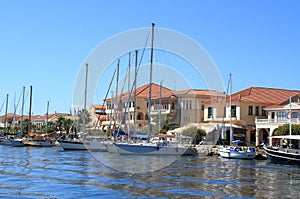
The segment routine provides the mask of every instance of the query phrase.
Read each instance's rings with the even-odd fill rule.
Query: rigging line
[[[29,91],[27,91],[24,101],[24,103],[27,99],[29,95]],[[22,110],[20,110],[19,114],[21,114]],[[24,108],[25,108],[25,107],[24,106]]]
[[[227,88],[225,96],[225,101],[223,113],[222,124],[221,131],[223,135],[223,132],[225,125],[226,109],[227,105],[227,97],[229,92],[230,80],[229,78],[228,81]],[[231,107],[230,108],[231,110]],[[231,112],[230,113],[231,115]]]
[[[1,112],[4,106],[6,100],[5,99],[1,107],[0,112]]]
[[[14,108],[15,108],[14,114],[16,114],[18,106],[19,106],[22,96],[22,91],[19,97],[18,101]]]
[[[141,65],[144,55],[147,44],[150,36],[150,32],[152,31],[149,31],[148,34],[148,36],[147,36],[145,44],[142,52],[141,57],[139,64],[139,67]]]
[[[142,53],[141,58],[139,64],[137,68],[137,71],[135,73],[136,78],[138,73],[140,66],[141,66],[145,51],[150,35],[151,30],[150,32],[149,30],[146,40]],[[129,104],[130,103],[126,103],[125,112],[123,114],[121,123],[125,123],[126,117],[126,111],[128,108]],[[135,79],[133,83],[131,89],[129,94],[128,92],[128,97],[127,102],[130,100],[130,97],[133,91],[134,87],[134,86],[136,83],[136,79]]]
[[[108,88],[107,93],[106,91],[105,99],[103,101],[102,107],[104,107],[104,105],[106,102],[109,92],[110,91],[113,80],[117,72],[117,68],[116,68],[113,75],[109,85]],[[101,115],[100,113],[100,117],[99,115],[95,126],[95,131],[97,127],[100,120]]]

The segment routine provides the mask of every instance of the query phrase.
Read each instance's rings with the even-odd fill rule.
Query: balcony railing
[[[290,121],[290,119],[287,119],[280,118],[276,119],[258,119],[254,120],[256,121],[256,124],[282,124],[289,123]],[[292,118],[292,121],[290,122],[295,123],[300,123],[300,118]]]

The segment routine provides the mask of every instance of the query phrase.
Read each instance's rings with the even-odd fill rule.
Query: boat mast
[[[292,99],[290,95],[290,114],[289,127],[289,134],[291,137],[292,133],[292,106],[291,102],[292,104]]]
[[[25,94],[25,88],[23,85],[23,90],[22,103],[21,118],[21,136],[22,138],[23,130],[23,126],[24,112],[24,108]]]
[[[232,121],[232,76],[230,72],[230,81],[229,79],[230,83],[230,145],[233,140],[233,136]]]
[[[119,75],[120,63],[120,59],[118,59],[117,68],[116,86],[116,93],[115,91],[116,100],[114,110],[115,114],[114,115],[114,121],[117,121],[113,123],[117,123],[117,125],[119,120],[120,122],[119,117],[119,113],[118,115],[119,111],[123,110],[122,109],[122,104],[120,108],[119,106],[118,90],[120,88],[118,88],[119,86]],[[121,110],[118,109],[121,108]]]
[[[150,116],[151,106],[151,102],[152,86],[152,71],[153,59],[153,55],[154,39],[154,28],[155,24],[153,22],[152,25],[152,31],[151,48],[150,65],[150,76],[149,87],[148,104],[148,131],[147,136],[148,134],[148,140],[150,135],[151,129],[151,120]]]
[[[164,82],[163,79],[160,83],[160,91],[159,106],[159,131],[161,131],[161,114],[162,110],[161,112],[162,108],[162,83]]]
[[[129,94],[128,99],[129,99],[127,103],[130,103],[127,105],[128,109],[127,111],[128,117],[128,132],[127,130],[128,134],[128,143],[130,140],[130,119],[131,121],[130,111],[131,95],[130,97],[131,93],[130,81],[130,77],[131,61],[131,53],[129,52],[128,68],[128,96]]]
[[[30,86],[30,98],[29,113],[29,121],[28,130],[28,134],[31,130],[31,116],[32,112],[31,114],[32,110],[32,86]]]
[[[134,83],[134,87],[135,91],[134,92],[134,137],[136,137],[136,122],[137,116],[136,112],[137,114],[136,101],[136,96],[137,92],[136,94],[137,84],[137,74],[138,58],[138,50],[136,50],[135,53],[135,72]]]
[[[8,121],[7,115],[8,113],[8,104],[9,94],[7,94],[6,97],[6,105],[5,118],[5,129],[7,132],[7,128],[8,124],[7,125]]]
[[[86,62],[86,75],[85,84],[84,99],[84,103],[83,118],[83,133],[85,133],[86,119],[87,112],[86,108],[87,104],[86,106],[87,100],[87,91],[88,75],[88,65]]]
[[[48,117],[49,105],[49,101],[47,101],[47,106],[46,119],[46,135],[48,135]]]

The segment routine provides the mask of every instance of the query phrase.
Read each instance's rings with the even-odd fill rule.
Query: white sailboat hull
[[[61,147],[65,150],[87,150],[87,149],[84,143],[79,141],[58,141],[60,146]]]
[[[21,147],[25,146],[25,139],[23,139],[17,138],[19,139],[15,139],[11,140],[11,143],[13,147]]]
[[[110,143],[110,141],[101,141],[94,140],[90,141],[83,141],[85,142],[79,141],[59,141],[59,145],[65,150],[87,150],[96,151],[100,151],[104,152],[107,151],[107,147],[105,145],[106,143]]]
[[[254,159],[256,155],[256,153],[254,149],[253,151],[248,149],[246,150],[235,150],[231,149],[227,148],[229,149],[221,149],[220,152],[220,156],[224,158],[241,159]]]
[[[124,143],[120,144],[114,144],[116,147],[116,149],[119,154],[138,155],[174,155],[178,156],[187,155],[197,155],[197,150],[193,148],[179,145],[160,146],[156,144],[147,143],[145,144],[129,144]]]
[[[55,140],[28,140],[23,143],[27,146],[40,147],[53,147],[55,144]]]
[[[9,139],[0,139],[0,145],[8,146],[12,146],[11,140]]]

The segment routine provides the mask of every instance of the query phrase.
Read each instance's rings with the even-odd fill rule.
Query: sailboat
[[[61,148],[62,148],[65,150],[87,150],[86,144],[87,145],[89,144],[86,142],[84,142],[83,138],[79,138],[75,136],[76,137],[74,137],[70,139],[63,139],[58,140],[58,142]],[[86,123],[85,116],[86,107],[87,89],[88,71],[88,64],[86,64],[86,74],[85,85],[84,100],[84,104],[83,115],[84,113],[83,120],[83,135],[85,132],[85,121]],[[83,136],[84,138],[84,135]]]
[[[8,135],[4,135],[4,137],[1,137],[0,140],[0,145],[10,146],[12,145],[11,142],[12,138]],[[5,120],[5,124],[4,122],[5,131],[9,130],[8,129],[7,126],[8,128],[7,124],[8,126],[8,117],[7,119],[8,112],[7,114],[8,110],[8,102],[9,94],[7,94],[6,97],[6,107]]]
[[[152,84],[152,73],[154,42],[154,28],[155,24],[153,22],[152,24],[152,40],[151,44],[150,67],[150,81],[149,85],[148,104],[148,130],[147,135],[148,139],[147,142],[144,142],[132,143],[128,141],[127,143],[114,143],[115,148],[112,150],[116,150],[119,154],[142,155],[179,155],[177,156],[186,155],[196,155],[197,153],[196,149],[195,149],[190,146],[183,145],[178,142],[174,143],[166,142],[160,139],[154,139],[150,140],[151,124],[151,120],[150,116],[151,106]],[[128,140],[130,136],[130,135],[129,131],[128,134]],[[135,80],[135,85],[136,83],[136,78]]]
[[[233,144],[229,147],[223,148],[219,151],[221,157],[225,158],[240,159],[254,159],[256,156],[255,148],[249,147],[242,147],[238,146],[238,141],[233,141],[233,137],[232,120],[232,114],[230,110],[230,143],[232,143]],[[230,73],[229,83],[230,89],[230,109],[231,111],[232,103],[232,77]]]
[[[25,139],[23,136],[23,124],[24,112],[24,108],[25,92],[25,87],[23,87],[22,98],[22,102],[21,117],[21,133],[20,131],[19,137],[12,140],[11,139],[12,146],[17,147],[21,147],[25,146],[26,137]]]
[[[91,137],[90,139],[86,139],[85,127],[86,125],[86,120],[85,116],[86,112],[87,91],[88,71],[88,64],[86,64],[86,70],[85,89],[84,96],[83,123],[83,132],[77,134],[77,136],[75,136],[69,139],[59,139],[58,142],[60,146],[63,150],[83,150],[102,151],[107,151],[107,150],[102,140],[100,140],[95,137]]]
[[[37,135],[36,133],[30,132],[28,134],[29,138],[27,138],[23,141],[25,146],[40,147],[53,147],[55,144],[55,140],[54,140],[50,137],[48,137],[48,135],[43,136],[41,135]],[[32,86],[30,86],[30,99],[29,116],[29,132],[31,129],[31,116],[32,98]],[[47,111],[48,113],[48,109],[49,103],[47,107]],[[19,144],[22,145],[22,143]]]
[[[290,96],[290,109],[289,130],[289,135],[277,136],[272,136],[272,138],[282,139],[285,143],[286,142],[285,146],[278,146],[280,147],[270,146],[264,145],[264,149],[266,153],[267,157],[267,160],[272,163],[299,165],[300,167],[300,135],[292,135],[292,116],[291,118],[292,112],[292,100]],[[288,146],[287,143],[289,142],[291,143],[293,140],[296,147],[292,147],[292,145]]]

